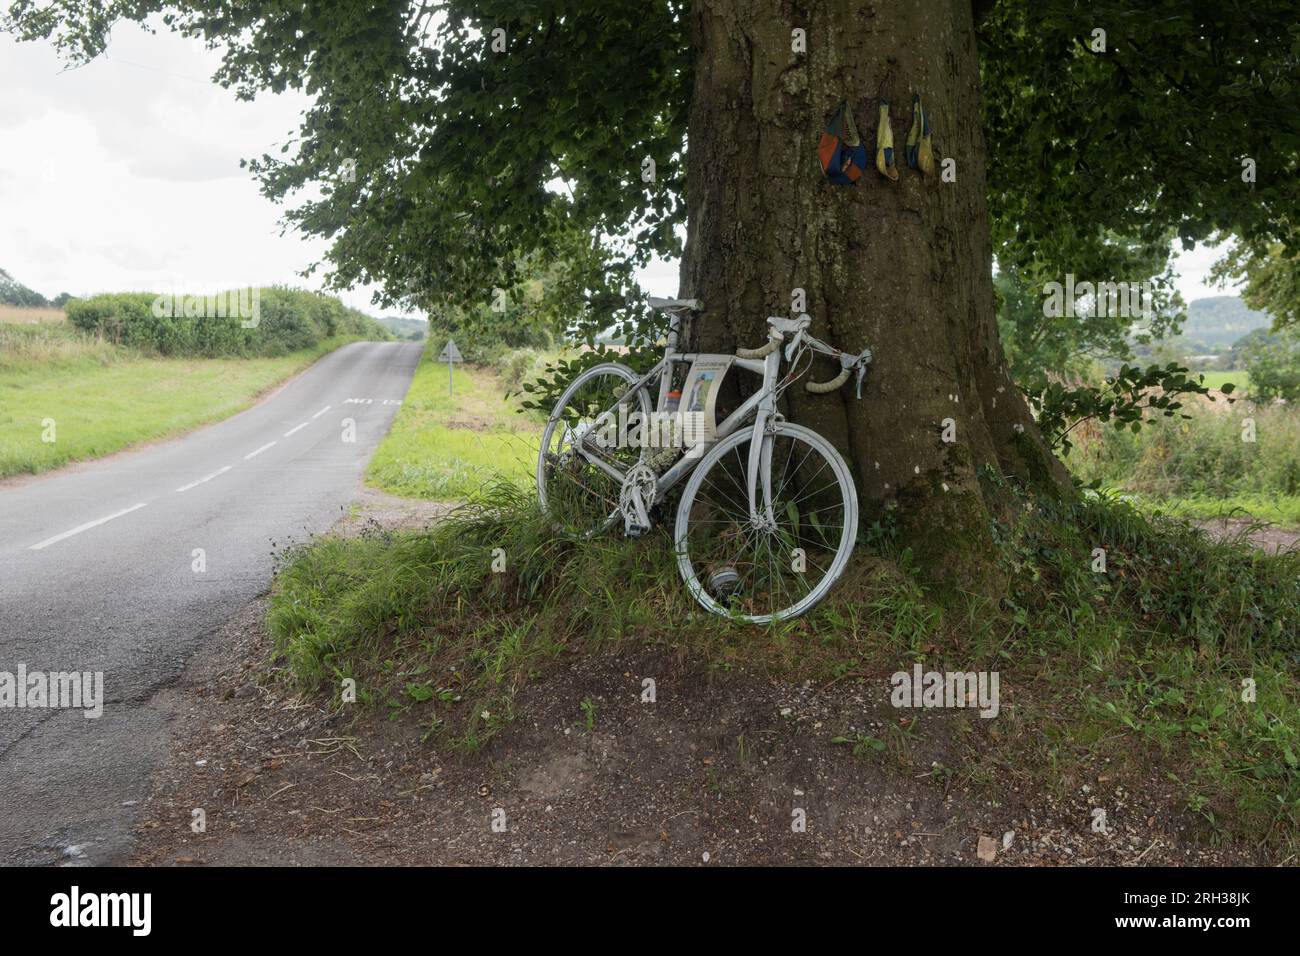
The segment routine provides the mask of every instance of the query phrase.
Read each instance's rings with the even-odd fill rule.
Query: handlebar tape
[[[778,349],[784,340],[780,332],[773,330],[769,335],[767,344],[757,349],[737,348],[736,353],[737,357],[751,360],[764,358]]]
[[[835,391],[847,382],[851,371],[849,368],[843,368],[838,375],[829,381],[820,383],[809,380],[805,382],[805,390],[814,394],[825,394]]]

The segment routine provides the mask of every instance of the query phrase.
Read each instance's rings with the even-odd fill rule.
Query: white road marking
[[[233,466],[226,466],[205,477],[176,489],[176,492],[184,492],[213,479],[230,470]]]
[[[316,413],[312,416],[312,420],[314,420],[322,415],[326,412],[329,411],[332,406],[328,405]]]
[[[272,441],[267,443],[250,453],[244,456],[244,460],[250,460],[275,445],[277,441]]]
[[[298,431],[310,424],[309,422],[305,422],[296,426],[284,434],[285,438],[289,437]]]
[[[51,545],[130,513],[146,506],[147,503],[140,503],[103,518],[88,522],[68,531],[47,539],[30,547],[29,550],[41,550]]]

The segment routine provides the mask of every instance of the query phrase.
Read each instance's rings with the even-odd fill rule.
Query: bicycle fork
[[[769,531],[776,528],[776,518],[773,509],[771,463],[774,437],[768,426],[778,417],[775,388],[758,405],[753,431],[755,438],[751,440],[747,468],[747,489],[751,524],[756,528]],[[765,358],[765,381],[774,382],[779,371],[780,349]]]

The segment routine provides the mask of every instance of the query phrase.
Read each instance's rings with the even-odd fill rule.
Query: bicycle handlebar
[[[826,382],[817,382],[810,380],[805,381],[805,390],[814,394],[826,394],[837,390],[849,380],[851,367],[844,367],[834,378]]]
[[[780,347],[783,341],[782,333],[772,329],[765,345],[756,349],[737,348],[735,354],[740,358],[753,360],[762,359],[774,352]]]
[[[803,324],[798,325],[787,351],[787,358],[792,360],[801,346],[812,349],[825,355],[838,358],[841,365],[841,372],[826,382],[805,381],[805,390],[813,394],[826,394],[836,391],[848,381],[851,374],[856,371],[857,383],[857,397],[861,399],[861,390],[867,367],[873,361],[870,348],[857,355],[842,352],[805,333],[807,323],[805,315]],[[768,319],[775,326],[771,329],[766,345],[756,349],[736,348],[736,354],[738,358],[754,360],[766,358],[782,346],[785,337],[779,326],[781,319]]]

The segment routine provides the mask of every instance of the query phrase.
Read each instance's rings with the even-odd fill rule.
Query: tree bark
[[[800,4],[771,0],[694,0],[693,11],[694,83],[687,164],[688,235],[681,270],[681,295],[702,298],[707,312],[686,331],[690,348],[720,352],[765,341],[767,315],[792,315],[792,290],[803,289],[813,334],[850,353],[872,347],[875,360],[859,403],[849,385],[829,396],[810,396],[798,385],[784,393],[785,415],[815,428],[835,442],[854,467],[866,521],[892,508],[905,543],[933,578],[957,588],[987,593],[1001,587],[993,559],[990,516],[1010,518],[1014,503],[999,475],[1055,495],[1067,493],[1069,477],[1046,445],[1008,373],[995,322],[976,35],[971,0],[811,0]],[[825,123],[843,98],[849,100],[868,151],[870,169],[854,186],[831,185],[820,168],[815,148]],[[907,167],[904,152],[914,93],[919,93],[931,122],[937,164],[955,160],[953,183]],[[880,99],[889,100],[899,181],[889,181],[873,168]],[[819,360],[811,374],[824,381],[837,369]],[[806,30],[807,52],[793,50],[795,29]],[[948,418],[957,440],[943,441]]]

